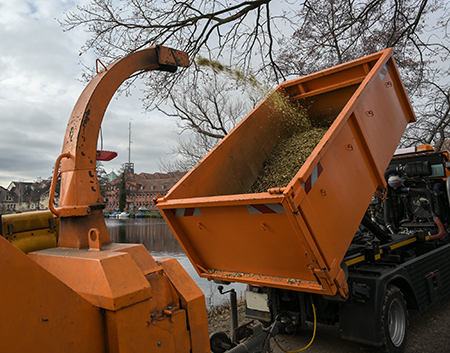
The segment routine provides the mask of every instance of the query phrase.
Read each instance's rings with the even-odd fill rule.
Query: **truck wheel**
[[[407,315],[407,309],[405,300],[403,295],[399,288],[393,285],[388,285],[382,308],[381,319],[381,329],[382,337],[386,352],[393,353],[400,353],[404,351],[406,340],[406,335],[408,322]]]

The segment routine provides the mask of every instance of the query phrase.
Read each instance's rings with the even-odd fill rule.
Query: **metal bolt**
[[[160,341],[158,341],[157,346],[160,347],[162,346],[162,342]]]

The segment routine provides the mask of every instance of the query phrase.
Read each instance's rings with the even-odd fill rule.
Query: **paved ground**
[[[438,305],[429,312],[420,317],[411,317],[410,314],[407,342],[405,353],[445,353],[450,352],[450,298]],[[379,353],[380,349],[344,340],[340,338],[339,326],[332,326],[318,325],[315,339],[312,345],[303,352],[310,353]],[[313,329],[311,324],[309,329],[293,336],[285,335],[278,335],[277,338],[281,346],[288,351],[294,351],[304,347],[308,344],[312,336]],[[209,318],[210,332],[224,331],[229,334],[230,319],[229,318],[229,307],[225,307],[217,311],[216,314]],[[243,309],[244,305],[240,302],[239,309],[239,325],[245,322]],[[280,353],[284,352],[272,342],[273,353]]]
[[[450,352],[450,299],[447,299],[429,312],[420,317],[410,317],[406,349],[404,353],[443,353]],[[340,339],[339,326],[330,327],[322,325],[318,325],[315,342],[304,352],[313,353],[371,353],[380,352],[380,350],[375,348]],[[279,335],[279,342],[285,350],[297,350],[307,345],[311,338],[313,330],[311,326],[308,330],[294,336]],[[283,352],[273,343],[273,353]]]

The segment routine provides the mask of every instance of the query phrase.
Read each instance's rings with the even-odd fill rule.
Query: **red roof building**
[[[127,202],[125,211],[136,211],[157,210],[152,201],[158,194],[165,196],[172,186],[173,187],[185,173],[183,172],[175,172],[171,173],[152,173],[154,174],[144,173],[137,174],[131,173],[127,173],[125,176],[127,195]],[[119,198],[120,192],[121,178],[120,176],[106,184],[106,206],[105,211],[109,212],[114,211],[118,211],[119,207]]]

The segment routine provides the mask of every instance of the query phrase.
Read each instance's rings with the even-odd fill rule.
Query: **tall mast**
[[[129,122],[129,139],[128,156],[128,162],[130,165],[131,161],[131,142],[132,144],[131,137],[131,122]]]
[[[125,163],[125,169],[126,173],[134,173],[134,163],[131,162],[131,142],[132,144],[131,137],[131,122],[129,122],[129,137],[128,156],[128,163]]]

